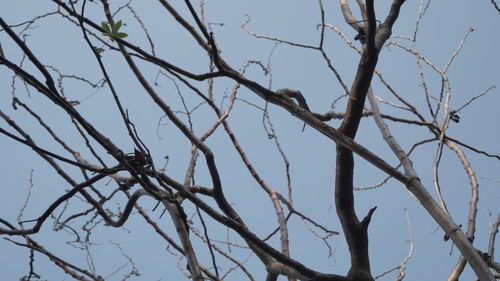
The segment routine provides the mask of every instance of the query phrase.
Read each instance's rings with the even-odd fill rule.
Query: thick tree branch
[[[390,147],[399,159],[403,165],[406,175],[414,179],[405,186],[413,193],[429,213],[439,224],[444,231],[453,241],[467,261],[471,266],[481,281],[491,281],[495,280],[484,261],[472,245],[470,240],[443,210],[437,204],[421,183],[411,161],[393,137],[388,128],[380,116],[377,103],[373,95],[370,95],[370,101],[375,120],[384,138]]]
[[[368,250],[368,223],[374,210],[373,208],[362,223],[358,219],[355,212],[353,190],[354,163],[353,152],[345,147],[337,143],[337,147],[335,191],[336,210],[343,228],[350,253],[351,259],[351,267],[347,276],[360,280],[372,280]],[[344,119],[338,131],[353,139],[356,135],[363,112],[367,91],[370,86],[374,71],[377,63],[379,50],[375,47],[376,25],[376,18],[373,4],[373,0],[366,0],[366,16],[368,22],[363,25],[363,29],[366,33],[366,38],[360,41],[364,44],[360,60],[354,81],[349,94],[349,99]],[[348,23],[352,19],[345,17]]]

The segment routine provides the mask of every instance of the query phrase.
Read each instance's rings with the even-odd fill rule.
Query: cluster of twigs
[[[439,69],[417,49],[417,35],[420,21],[426,10],[422,0],[413,37],[390,37],[404,0],[394,0],[383,22],[377,22],[373,0],[357,1],[362,20],[354,17],[346,0],[341,0],[340,5],[345,21],[354,29],[361,44],[360,49],[339,28],[325,22],[325,11],[322,1],[318,1],[321,21],[318,45],[306,45],[249,31],[250,16],[241,27],[251,36],[318,52],[344,92],[340,98],[348,97],[345,112],[316,113],[310,106],[301,90],[284,88],[275,90],[245,76],[248,66],[257,66],[266,74],[271,74],[270,61],[266,64],[256,60],[247,60],[240,69],[235,69],[222,57],[214,33],[205,21],[203,0],[198,13],[189,0],[183,1],[189,15],[183,15],[167,0],[159,0],[160,4],[193,39],[206,54],[210,62],[207,72],[198,74],[163,59],[157,55],[153,37],[130,1],[113,11],[107,0],[100,0],[107,22],[102,24],[87,16],[86,11],[91,0],[70,1],[52,0],[57,10],[16,25],[0,20],[1,29],[16,45],[25,60],[31,62],[37,70],[29,70],[0,51],[0,64],[12,71],[15,79],[20,79],[28,89],[34,89],[64,111],[89,150],[83,153],[64,140],[32,107],[16,95],[14,85],[12,104],[15,109],[25,110],[73,159],[42,146],[10,116],[0,110],[0,116],[11,129],[0,128],[5,137],[29,147],[50,165],[71,187],[44,210],[35,220],[22,220],[28,200],[21,209],[16,226],[0,217],[0,234],[24,237],[25,244],[9,238],[11,242],[30,249],[30,269],[25,279],[39,278],[33,265],[35,251],[46,256],[75,280],[106,280],[93,270],[81,268],[52,253],[32,238],[51,217],[55,220],[55,230],[71,229],[71,222],[83,217],[87,218],[84,229],[88,236],[102,220],[106,226],[123,227],[134,210],[174,249],[175,254],[186,260],[188,267],[179,269],[193,280],[222,280],[238,268],[251,280],[255,280],[250,269],[221,245],[245,248],[259,258],[266,270],[267,280],[277,280],[281,274],[292,280],[373,280],[368,249],[368,230],[374,207],[360,221],[354,209],[354,190],[373,187],[357,188],[353,186],[354,152],[388,174],[388,178],[372,187],[382,186],[390,177],[400,181],[412,193],[461,251],[462,255],[448,280],[457,280],[468,262],[481,280],[495,280],[489,268],[500,270],[494,259],[494,241],[500,218],[495,222],[488,251],[478,253],[473,246],[477,210],[478,186],[476,175],[463,150],[468,149],[492,158],[500,159],[500,155],[493,155],[448,136],[447,132],[450,122],[460,122],[459,112],[494,87],[489,87],[455,110],[450,109],[451,88],[446,73],[473,29],[468,30],[445,66]],[[288,221],[293,215],[302,219],[313,234],[325,242],[331,255],[329,237],[340,233],[319,223],[294,205],[290,164],[267,109],[268,102],[281,107],[337,144],[335,194],[335,206],[350,252],[351,267],[346,275],[319,272],[295,259],[290,253]],[[157,156],[140,136],[103,59],[103,47],[120,54],[148,97],[192,147],[189,163],[183,179],[177,179],[159,166]],[[226,196],[220,169],[213,151],[205,142],[217,131],[224,131],[249,173],[272,203],[278,223],[277,228],[265,238],[261,238],[247,224]],[[103,78],[97,83],[75,75],[64,74],[57,69],[42,62],[23,37],[38,20],[57,14],[78,27],[87,48],[93,55]],[[266,102],[266,108],[253,105],[262,112],[263,124],[281,156],[287,181],[286,196],[273,187],[261,176],[248,156],[229,123],[228,118],[236,101],[249,102],[236,96],[241,87],[245,87]],[[392,88],[376,68],[379,54],[385,44],[395,46],[415,57],[426,99],[429,118]],[[443,147],[448,147],[457,155],[469,178],[472,193],[466,234],[451,220],[440,187],[439,170]],[[122,123],[135,147],[134,151],[125,151],[78,111],[78,106],[102,88],[109,89]],[[342,78],[325,49],[325,34],[330,28],[361,56],[356,73],[350,88]],[[400,161],[400,165],[394,167],[355,141],[361,118],[374,117],[387,143]],[[409,157],[414,148],[429,142],[437,143],[433,180],[438,203],[434,200],[420,181]],[[427,128],[434,137],[416,142],[409,152],[405,152],[385,124],[385,120]],[[167,77],[175,85],[184,109],[178,112],[159,94],[141,67],[145,62],[159,68],[157,77]],[[123,10],[128,10],[146,36],[150,51],[146,50],[128,41],[125,33],[118,32],[122,24],[115,16]],[[164,207],[175,226],[176,239],[172,238],[137,201],[144,196],[151,197]],[[205,220],[206,216],[236,233],[244,240],[245,245],[211,239]],[[205,105],[213,112],[215,120],[203,134],[195,134],[192,112]],[[70,99],[63,86],[66,79],[77,80],[93,88],[94,92],[82,99]],[[223,105],[217,105],[214,93],[214,82],[221,78],[230,79],[234,84]],[[442,90],[436,98],[427,85],[423,65],[427,66],[441,77]],[[371,87],[374,74],[398,101],[398,105],[375,96]],[[211,266],[200,264],[193,242],[193,234],[206,244],[211,258]],[[209,187],[196,184],[195,176],[200,155],[204,160],[211,181]],[[380,101],[411,113],[415,120],[380,113],[378,106]],[[403,279],[407,262],[414,252],[410,226],[410,251],[399,265],[381,274],[377,278],[397,270],[397,280]],[[80,197],[90,207],[78,213],[64,215],[69,199]],[[200,101],[193,109],[187,106],[179,86],[188,88]],[[186,212],[186,202],[190,202],[195,208],[202,230],[198,229]],[[140,274],[133,260],[117,245],[130,264],[130,270],[122,279]],[[127,197],[119,211],[111,211],[108,205],[120,195]],[[104,192],[99,186],[110,179],[116,185],[112,192]],[[226,259],[234,265],[221,273],[218,257]],[[84,180],[79,180],[68,171],[68,165],[81,170]],[[279,250],[272,246],[267,240],[279,232]],[[325,122],[340,118],[343,122],[337,130]],[[197,86],[199,81],[208,83],[205,90]],[[92,154],[93,160],[83,157],[88,153]],[[181,113],[187,117],[187,123],[180,118]],[[370,109],[364,103],[368,96]],[[402,165],[404,172],[397,170]]]

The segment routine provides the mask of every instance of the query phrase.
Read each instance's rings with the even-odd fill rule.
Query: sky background
[[[210,23],[223,58],[236,70],[251,58],[272,66],[272,89],[289,88],[301,90],[313,111],[322,113],[332,109],[332,102],[344,93],[319,52],[254,38],[240,28],[249,15],[252,19],[247,28],[256,33],[308,45],[318,45],[320,16],[318,1],[237,1],[222,0],[205,2],[205,21]],[[459,108],[473,97],[493,85],[500,86],[498,46],[500,17],[489,1],[431,1],[420,26],[417,44],[418,51],[439,68],[445,65],[469,28],[474,29],[447,73],[452,91],[451,108]],[[369,231],[372,271],[375,276],[399,264],[409,252],[407,214],[409,218],[415,248],[407,267],[405,280],[446,280],[460,253],[448,242],[443,242],[443,232],[398,181],[390,180],[379,189],[355,192],[358,217],[363,217],[371,207],[377,206]],[[80,249],[81,244],[68,242],[75,239],[68,231],[53,232],[50,218],[33,238],[53,252],[84,268],[93,268],[108,280],[120,280],[131,266],[114,243],[118,243],[126,254],[132,257],[141,275],[131,280],[185,280],[176,267],[177,259],[139,215],[134,215],[122,229],[103,227],[102,222],[92,232],[92,245],[87,249]],[[303,123],[276,106],[269,105],[269,113],[283,149],[290,162],[295,208],[331,229],[342,231],[333,204],[335,157],[335,144],[308,126],[302,131]],[[165,165],[169,176],[182,182],[190,156],[190,145],[173,125],[164,119],[130,71],[120,53],[107,50],[102,54],[112,80],[141,137],[152,151],[157,167]],[[57,197],[70,187],[34,152],[4,136],[0,136],[1,217],[14,223],[28,192],[31,170],[33,185],[29,205],[24,212],[24,219],[36,218]],[[96,84],[102,77],[95,59],[82,38],[80,30],[58,14],[39,19],[26,33],[26,43],[43,64],[54,67],[62,73],[81,76]],[[227,197],[258,237],[266,237],[277,225],[271,202],[247,171],[223,130],[219,129],[206,143],[214,151]],[[24,85],[18,78],[13,85],[11,70],[0,67],[0,108],[30,134],[40,146],[70,157],[25,111],[12,109],[12,92],[22,101],[31,105],[66,142],[90,161],[97,163],[65,114],[47,99]],[[287,182],[283,162],[273,140],[268,138],[262,119],[264,101],[242,87],[228,121],[248,156],[262,177],[271,187],[285,195]],[[136,1],[132,5],[147,27],[154,41],[156,56],[196,73],[207,73],[208,61],[205,53],[156,1]],[[451,123],[447,134],[488,153],[499,154],[500,92],[495,88],[460,112],[460,123]],[[64,91],[69,100],[81,100],[76,109],[125,151],[132,152],[134,147],[119,117],[108,88],[95,89],[75,79],[64,78]],[[327,239],[334,250],[331,257],[324,243],[310,232],[302,220],[294,216],[289,220],[291,256],[315,270],[328,273],[345,274],[349,267],[348,251],[342,234]],[[464,149],[479,179],[480,195],[475,246],[486,252],[491,221],[499,214],[500,185],[499,161]],[[429,118],[414,56],[395,46],[383,48],[377,67],[396,91]],[[215,120],[215,116],[206,105],[196,108],[201,101],[185,87],[163,76],[156,80],[158,68],[138,61],[146,77],[174,110],[183,111],[181,92],[189,109],[197,108],[192,115],[195,132],[200,136]],[[470,188],[467,177],[456,156],[445,147],[441,163],[440,176],[443,193],[455,223],[466,225]],[[356,70],[359,56],[332,30],[326,30],[325,49],[346,84],[350,86]],[[10,26],[56,10],[52,1],[18,0],[1,2],[0,15]],[[28,251],[0,238],[0,280],[17,280],[28,272]],[[399,163],[385,144],[372,118],[363,118],[356,140],[394,166]],[[411,158],[423,183],[433,195],[432,168],[436,146],[435,142],[417,148]],[[391,130],[404,149],[408,151],[414,143],[431,137],[427,129],[388,121]],[[392,35],[412,36],[419,7],[417,1],[406,1]],[[126,23],[121,29],[129,35],[128,41],[150,51],[146,37],[129,11],[124,9],[114,17]],[[366,186],[380,182],[386,175],[356,156],[355,186]],[[344,22],[337,1],[325,1],[326,22],[340,28],[352,41],[356,33]],[[265,279],[265,271],[256,257],[234,247],[217,244],[246,263],[256,280]],[[34,266],[44,280],[67,280],[71,279],[39,253]],[[140,198],[140,203],[171,237],[176,237],[172,223],[166,215],[160,218],[161,210],[152,211],[156,203],[151,198]],[[6,57],[19,64],[23,55],[5,32],[0,32],[0,42]],[[215,103],[226,105],[233,83],[227,79],[219,79],[214,84]],[[206,217],[212,239],[240,241],[235,234]],[[441,89],[440,77],[424,66],[429,89],[437,97]],[[246,71],[249,78],[268,87],[270,76],[265,76],[259,67],[253,66]],[[97,23],[105,19],[100,4],[89,2],[86,14]],[[374,76],[374,94],[390,102],[399,103]],[[195,182],[211,186],[203,159],[199,158]],[[206,245],[193,238],[200,262],[210,267]],[[416,118],[403,111],[380,103],[381,112],[409,119]],[[79,199],[72,199],[63,217],[86,209]],[[388,2],[376,1],[377,18],[382,20],[388,11]],[[106,206],[116,211],[123,207],[124,197],[118,197]],[[186,211],[200,230],[200,225],[192,205],[186,202]],[[104,180],[97,186],[107,193],[115,187]],[[242,272],[236,269],[225,280],[241,280]],[[83,179],[78,169],[62,165],[77,179]],[[475,279],[471,269],[467,266],[461,280]],[[181,14],[189,18],[186,8],[180,2],[175,4]],[[341,99],[333,110],[343,112],[346,99]],[[23,67],[41,77],[25,59]],[[80,233],[83,220],[76,220],[72,225]],[[227,270],[231,265],[218,256],[222,269]],[[98,149],[111,166],[115,164],[102,149]],[[274,236],[269,243],[279,248],[278,236]],[[126,2],[112,1],[112,10]],[[5,122],[0,121],[0,127],[14,132]],[[206,82],[195,82],[196,86],[206,90]],[[394,272],[379,280],[394,280]],[[94,261],[87,260],[86,250],[91,251]],[[332,120],[329,124],[337,128],[341,121]],[[393,39],[410,48],[409,41]],[[20,237],[5,237],[13,240],[24,242]],[[187,122],[186,114],[178,113],[182,120]],[[178,264],[184,269],[185,260]]]

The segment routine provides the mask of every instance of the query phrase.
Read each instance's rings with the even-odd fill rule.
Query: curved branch
[[[370,90],[369,98],[372,109],[374,113],[374,118],[386,142],[396,155],[403,165],[406,174],[411,180],[406,185],[409,191],[413,193],[429,213],[439,224],[444,231],[453,241],[460,250],[462,254],[474,270],[480,280],[488,280],[493,281],[495,279],[489,270],[487,265],[472,245],[468,238],[443,210],[438,206],[430,194],[426,191],[425,187],[421,184],[411,161],[393,137],[387,126],[382,119],[379,114],[377,102]]]
[[[358,32],[358,33],[363,32],[364,26],[361,21],[357,20],[353,15],[350,9],[348,2],[348,0],[339,0],[340,7],[345,20],[352,28]]]
[[[103,178],[111,174],[118,172],[121,168],[116,167],[108,170],[104,173],[98,175],[84,182],[77,185],[65,194],[52,203],[42,214],[37,220],[36,218],[36,224],[32,228],[28,229],[14,230],[10,229],[0,228],[0,234],[15,235],[26,235],[33,234],[38,232],[45,221],[59,205],[72,197],[78,192],[82,191],[86,187],[91,185]]]

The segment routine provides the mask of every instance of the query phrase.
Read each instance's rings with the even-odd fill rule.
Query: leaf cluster
[[[128,34],[119,31],[123,23],[122,20],[118,20],[112,27],[107,23],[103,21],[101,24],[102,29],[104,30],[103,35],[109,37],[113,42],[118,38],[122,39],[128,36]]]

